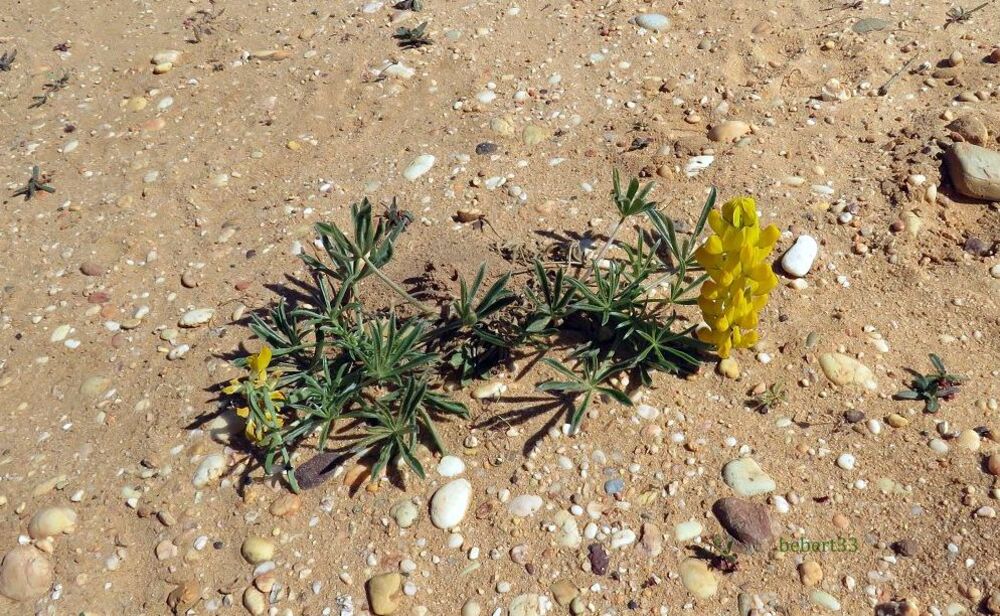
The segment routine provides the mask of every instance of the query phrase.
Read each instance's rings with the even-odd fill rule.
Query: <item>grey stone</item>
[[[978,199],[993,201],[1000,201],[1000,153],[967,143],[956,143],[950,147],[946,153],[945,161],[952,183],[958,192],[966,196]]]

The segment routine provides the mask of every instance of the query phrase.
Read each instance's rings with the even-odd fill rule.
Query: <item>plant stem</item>
[[[625,217],[621,217],[613,228],[609,235],[608,239],[602,246],[593,260],[592,258],[593,265],[583,280],[584,283],[588,281],[606,252],[613,243],[617,234],[621,228],[626,219]]]
[[[396,283],[389,278],[364,255],[360,255],[366,266],[370,268],[374,274],[402,298],[409,303],[425,314],[434,314],[434,309],[421,302],[408,293]]]

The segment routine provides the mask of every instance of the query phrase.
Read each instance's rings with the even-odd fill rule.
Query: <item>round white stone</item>
[[[507,503],[507,507],[511,514],[517,517],[527,517],[532,515],[538,511],[543,505],[543,500],[540,496],[528,494],[515,497]]]
[[[441,476],[449,478],[461,475],[465,470],[465,464],[459,457],[448,455],[442,458],[437,467],[437,471]]]
[[[414,181],[429,171],[434,164],[436,159],[433,155],[427,154],[423,154],[415,158],[403,173],[404,178],[410,181]]]
[[[793,245],[784,255],[781,261],[781,265],[785,272],[794,276],[801,277],[805,276],[810,270],[818,252],[818,245],[815,239],[808,235],[800,235]]]
[[[472,491],[471,483],[463,477],[452,481],[437,490],[431,500],[431,521],[437,527],[443,529],[449,529],[458,525],[464,518],[471,503]]]
[[[664,15],[656,13],[646,13],[636,16],[635,23],[639,26],[646,29],[656,31],[660,31],[670,26],[670,19]]]
[[[842,453],[837,459],[836,463],[841,469],[850,471],[854,469],[855,467],[856,460],[854,455],[849,453]]]

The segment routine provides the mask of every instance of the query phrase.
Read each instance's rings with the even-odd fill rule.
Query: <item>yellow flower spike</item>
[[[229,396],[240,392],[245,383],[249,383],[253,391],[265,391],[271,401],[278,402],[274,406],[279,411],[285,397],[282,392],[274,389],[279,381],[277,372],[269,378],[267,371],[273,357],[272,349],[265,345],[258,353],[250,355],[247,359],[247,368],[250,374],[246,380],[232,379],[228,385],[221,390]],[[264,425],[260,425],[249,407],[244,406],[236,408],[236,414],[246,420],[245,433],[248,439],[256,443],[264,440],[270,431],[284,427],[283,417],[274,412],[264,410],[262,418]],[[244,397],[250,395],[244,390]]]
[[[730,199],[718,210],[711,211],[707,220],[714,233],[694,254],[697,261],[710,278],[702,285],[698,303],[708,327],[697,332],[699,340],[715,345],[718,355],[723,358],[728,357],[733,348],[749,348],[759,341],[757,329],[760,311],[766,306],[769,292],[777,286],[778,281],[766,260],[780,236],[778,228],[773,225],[761,229],[754,198],[747,196]]]

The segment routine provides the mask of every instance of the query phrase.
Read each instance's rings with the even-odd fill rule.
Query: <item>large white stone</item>
[[[785,272],[796,277],[803,277],[809,272],[818,253],[818,245],[815,239],[808,235],[800,235],[793,245],[784,255],[781,261],[781,265]]]
[[[403,174],[404,178],[410,181],[414,181],[429,171],[435,163],[435,156],[428,154],[424,154],[416,157],[404,171]]]
[[[508,510],[516,517],[527,517],[532,515],[538,511],[543,505],[543,499],[539,496],[530,494],[515,497],[507,503]]]
[[[751,456],[730,461],[723,469],[723,481],[735,491],[740,496],[748,497],[768,493],[774,491],[776,487],[775,481],[763,471],[757,462]]]
[[[463,477],[452,481],[437,490],[431,500],[431,521],[437,527],[443,529],[450,529],[458,525],[464,518],[471,503],[472,491],[471,483]]]

